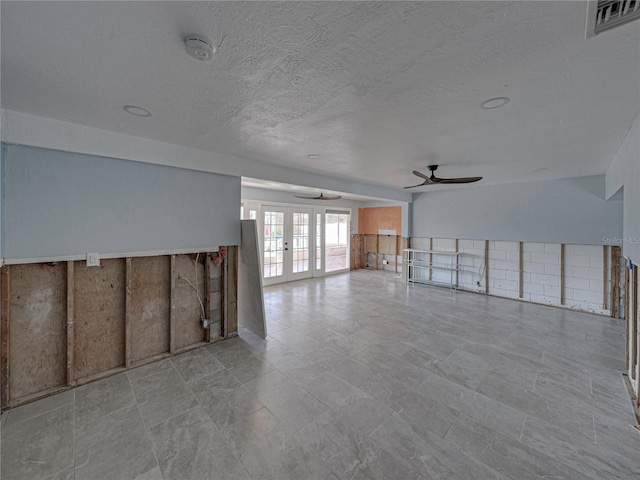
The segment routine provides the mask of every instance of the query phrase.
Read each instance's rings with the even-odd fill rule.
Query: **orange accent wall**
[[[396,235],[401,235],[402,229],[402,206],[391,206],[387,207],[380,207],[358,208],[358,234],[378,234],[380,230],[396,230]]]

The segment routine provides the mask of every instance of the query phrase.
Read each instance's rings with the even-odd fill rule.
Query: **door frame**
[[[310,277],[317,278],[346,272],[350,269],[348,264],[344,269],[329,272],[325,272],[325,214],[327,210],[339,210],[350,215],[350,223],[349,227],[347,252],[350,256],[351,229],[353,214],[353,209],[349,207],[342,207],[318,206],[317,204],[270,202],[256,200],[242,199],[242,204],[244,208],[244,218],[249,219],[248,210],[257,210],[257,228],[259,232],[258,241],[260,248],[260,271],[263,276],[264,252],[264,210],[270,207],[279,208],[288,207],[304,209],[311,211],[310,232],[310,261],[311,273]],[[321,256],[320,269],[316,268],[317,226],[317,215],[320,215],[320,228]],[[282,282],[269,282],[263,278],[263,282],[264,286]],[[288,280],[282,280],[283,283]]]

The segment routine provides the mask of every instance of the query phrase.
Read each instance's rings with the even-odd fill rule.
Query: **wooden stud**
[[[75,373],[75,352],[74,347],[75,343],[74,332],[74,293],[75,289],[74,278],[74,261],[67,261],[67,310],[66,337],[67,343],[66,360],[67,364],[66,373],[67,385],[72,386],[76,384]]]
[[[630,337],[630,326],[631,316],[629,312],[630,300],[630,273],[628,261],[625,264],[625,305],[624,309],[625,323],[625,370],[628,371],[629,369],[629,361],[630,353],[629,349]]]
[[[227,256],[223,264],[223,277],[222,281],[223,287],[223,311],[224,333],[225,337],[233,336],[237,335],[238,326],[237,323],[237,258],[237,246],[229,246],[227,249]]]
[[[127,256],[125,266],[125,341],[125,368],[131,368],[132,358],[131,351],[132,353],[132,327],[131,323],[132,295],[132,258]]]
[[[637,298],[638,290],[638,265],[633,265],[633,312],[631,316],[632,321],[631,338],[632,347],[631,364],[631,371],[632,377],[635,381],[638,361],[638,296]]]
[[[607,245],[603,245],[603,309],[606,310],[608,309],[608,278],[609,271],[608,270],[608,264],[609,248]]]
[[[565,305],[565,244],[560,244],[560,305]]]
[[[456,288],[458,288],[459,280],[459,256],[457,255],[455,256],[456,260],[456,263],[455,268],[456,266],[455,277],[455,282]],[[455,242],[455,252],[458,253],[459,251],[459,241],[456,237]]]
[[[170,291],[170,353],[174,353],[176,348],[175,345],[176,341],[175,328],[175,321],[176,299],[176,256],[171,254],[170,263],[170,274],[171,278]]]
[[[9,317],[10,313],[9,306],[10,278],[10,266],[4,265],[1,271],[1,302],[0,325],[0,334],[2,338],[1,365],[1,386],[0,399],[2,407],[7,406],[10,398],[9,379],[9,350],[10,346],[9,341],[10,328],[9,323]]]
[[[612,246],[611,251],[611,317],[616,318],[620,318],[620,260],[621,248],[618,246]]]
[[[429,265],[432,265],[433,261],[433,254],[431,253],[433,249],[433,239],[431,236],[429,239],[429,252],[430,250],[429,257]],[[429,268],[429,272],[428,274],[430,282],[432,279],[432,270],[433,269]]]
[[[205,265],[205,291],[204,306],[205,312],[207,319],[211,319],[211,283],[210,279],[211,271],[211,254],[207,252],[204,259]],[[209,325],[205,330],[205,341],[210,343],[211,339],[211,328]]]
[[[395,273],[399,272],[398,271],[398,263],[397,259],[398,255],[398,242],[399,238],[400,237],[396,236],[394,238],[394,261]]]
[[[523,245],[523,241],[519,242],[519,283],[519,298],[523,298]]]
[[[484,260],[485,264],[485,293],[489,294],[489,240],[485,240],[485,256]]]

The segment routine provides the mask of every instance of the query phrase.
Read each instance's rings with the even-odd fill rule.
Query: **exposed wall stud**
[[[638,361],[638,288],[638,265],[633,265],[633,296],[632,294],[633,301],[633,309],[631,317],[632,321],[631,322],[632,326],[631,335],[632,352],[631,359],[631,371],[632,377],[635,381]]]
[[[131,309],[132,305],[131,301],[132,293],[132,283],[131,279],[132,273],[132,262],[130,257],[127,256],[125,266],[125,342],[125,366],[127,369],[131,368],[131,362],[132,354],[131,356],[132,344]]]
[[[489,294],[489,240],[485,240],[485,256],[484,260],[485,268],[485,293]]]
[[[205,265],[205,291],[204,306],[205,312],[207,319],[211,319],[211,278],[210,280],[211,272],[211,254],[207,252],[204,259]],[[205,330],[205,341],[210,343],[211,339],[211,327],[207,326]]]
[[[171,277],[170,296],[170,353],[174,353],[176,348],[175,321],[176,299],[176,256],[172,254],[170,260],[171,264],[170,273]]]
[[[66,372],[67,385],[73,386],[76,382],[75,376],[74,323],[74,293],[75,289],[74,280],[74,261],[67,261],[67,291],[66,334],[67,346],[66,359],[67,365]]]
[[[456,288],[458,288],[459,282],[459,255],[456,255],[455,258],[456,262],[455,267],[456,268],[455,275],[455,282]],[[459,241],[456,237],[455,242],[455,252],[458,253],[459,251]]]
[[[560,305],[565,305],[565,244],[560,244]]]
[[[9,380],[9,336],[10,332],[9,327],[9,318],[10,314],[9,307],[10,277],[10,266],[4,265],[1,271],[1,286],[0,284],[1,294],[0,333],[2,337],[1,368],[1,388],[0,397],[2,407],[6,407],[10,399]]]
[[[603,309],[606,310],[608,309],[608,296],[609,292],[608,283],[608,276],[609,270],[608,266],[609,248],[607,245],[603,245]]]
[[[519,298],[523,298],[523,245],[523,241],[519,242],[519,283]]]
[[[629,263],[627,260],[625,263],[625,305],[624,309],[625,323],[625,370],[628,371],[630,363],[629,364],[630,353],[629,349],[630,339],[630,331],[631,317],[629,309],[630,303],[630,274]]]
[[[433,261],[433,254],[431,253],[433,249],[433,238],[431,237],[429,237],[429,252],[430,250],[429,257],[429,264],[432,265]],[[430,282],[432,279],[432,270],[433,269],[429,268],[429,273],[428,273]]]
[[[620,318],[620,260],[621,248],[618,246],[612,246],[611,249],[611,316],[614,318]]]

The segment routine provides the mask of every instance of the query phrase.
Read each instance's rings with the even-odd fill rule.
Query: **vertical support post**
[[[67,261],[67,307],[66,338],[67,342],[66,351],[67,358],[66,359],[67,364],[66,373],[67,385],[72,386],[76,384],[75,373],[75,348],[74,325],[74,293],[75,289],[74,278],[74,261]]]
[[[175,345],[176,341],[175,330],[175,320],[176,298],[176,256],[171,254],[170,263],[170,275],[171,279],[170,284],[170,353],[174,353],[176,349]]]
[[[620,255],[621,247],[612,245],[611,250],[611,317],[616,318],[620,318]]]
[[[630,315],[631,323],[632,326],[631,333],[632,353],[631,358],[631,371],[632,377],[635,381],[638,361],[638,296],[637,298],[638,290],[638,266],[634,264],[633,269],[633,306],[632,315]]]
[[[485,240],[485,254],[484,258],[485,266],[485,293],[488,294],[489,292],[489,240]]]
[[[455,255],[455,282],[456,288],[458,288],[459,282],[459,255]],[[459,239],[455,238],[455,252],[458,253],[459,251]]]
[[[237,272],[238,268],[237,261],[237,246],[227,246],[227,256],[223,264],[223,317],[225,332],[225,336],[228,337],[237,335],[238,327],[237,304]]]
[[[125,366],[127,369],[131,368],[132,358],[131,359],[132,329],[131,325],[132,291],[132,283],[131,279],[132,271],[132,258],[127,256],[125,266],[125,289],[126,293],[125,298]]]
[[[608,309],[608,295],[609,291],[608,286],[608,275],[609,271],[608,264],[609,248],[607,245],[603,245],[603,308],[604,310]]]
[[[523,298],[523,243],[521,240],[519,243],[519,282],[518,280],[519,288],[519,298]]]
[[[206,252],[204,260],[205,264],[205,283],[204,281],[205,291],[204,306],[206,318],[211,320],[211,282],[210,278],[211,272],[211,256],[210,252]],[[210,343],[211,339],[211,327],[207,326],[205,330],[205,341]]]
[[[379,268],[379,235],[376,234],[375,252],[376,266],[376,272]]]
[[[0,329],[2,340],[1,365],[1,381],[0,402],[3,407],[7,406],[10,398],[9,377],[9,350],[10,346],[9,339],[10,331],[9,318],[10,312],[9,308],[10,278],[10,266],[4,265],[1,271],[1,302],[0,325]]]
[[[625,321],[625,370],[628,371],[629,369],[630,363],[629,361],[630,357],[629,342],[630,344],[631,315],[629,310],[630,304],[630,272],[628,262],[627,260],[625,263],[625,305],[624,309]]]
[[[565,244],[561,244],[560,247],[560,305],[565,305]]]
[[[397,261],[398,253],[398,242],[400,237],[399,236],[395,236],[394,239],[394,257],[395,273],[399,272],[398,271],[398,259]]]
[[[432,252],[433,248],[433,239],[431,236],[429,239],[429,265],[431,266],[433,262],[433,256]],[[433,269],[429,268],[429,279],[431,282],[432,278],[432,270]]]

